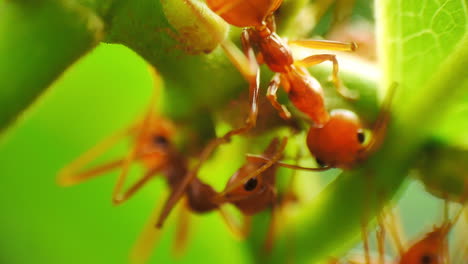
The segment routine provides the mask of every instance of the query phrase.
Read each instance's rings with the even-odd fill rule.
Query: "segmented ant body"
[[[339,92],[347,94],[338,76],[338,62],[335,55],[329,54],[314,55],[299,61],[294,61],[291,50],[285,41],[276,34],[273,12],[281,5],[282,0],[267,1],[263,0],[255,1],[236,0],[232,1],[210,1],[206,1],[210,8],[232,25],[246,27],[242,33],[242,45],[244,54],[240,53],[230,41],[222,41],[221,45],[229,58],[239,70],[249,83],[250,99],[250,111],[244,126],[230,131],[223,136],[210,142],[201,153],[197,164],[189,173],[186,179],[170,199],[163,211],[157,225],[162,226],[163,222],[179,199],[183,196],[184,190],[195,177],[202,164],[209,158],[211,154],[219,145],[229,141],[232,136],[244,133],[255,126],[258,112],[259,77],[260,79],[259,62],[266,63],[271,70],[276,73],[269,85],[267,96],[273,106],[278,110],[281,117],[288,120],[291,116],[289,111],[277,101],[276,93],[281,84],[284,87],[292,103],[313,120],[315,128],[322,128],[329,122],[330,117],[325,107],[323,92],[320,83],[310,75],[305,67],[318,64],[325,61],[333,61],[333,81]],[[352,43],[345,43],[321,41],[299,41],[294,43],[307,47],[337,50],[353,50],[357,47]],[[259,173],[255,172],[246,176],[242,185]]]
[[[66,186],[73,185],[100,175],[111,170],[121,168],[126,171],[133,161],[139,161],[146,169],[145,174],[124,192],[120,191],[123,185],[122,178],[118,180],[113,196],[114,203],[119,204],[127,200],[131,197],[150,180],[159,174],[164,176],[172,193],[180,187],[188,173],[188,163],[186,157],[177,150],[173,142],[175,128],[171,122],[163,118],[153,115],[148,114],[142,122],[123,131],[105,140],[77,159],[59,173],[59,183]],[[218,210],[231,230],[241,236],[245,236],[248,229],[239,227],[222,207],[223,204],[230,203],[239,209],[245,216],[250,216],[269,208],[273,208],[276,202],[276,191],[275,187],[276,167],[275,162],[281,158],[286,144],[286,138],[281,142],[277,139],[273,139],[262,155],[266,157],[272,161],[248,160],[230,179],[225,186],[227,190],[237,178],[255,171],[262,171],[256,177],[250,180],[244,185],[222,193],[216,192],[213,188],[196,177],[189,183],[184,193],[185,201],[183,207],[197,214]],[[135,141],[129,160],[124,158],[113,161],[88,169],[82,170],[86,165],[114,144],[123,137],[129,135],[133,136]],[[151,228],[146,228],[134,248],[133,257],[141,262],[150,256],[151,243],[155,243],[155,219],[151,218]],[[175,246],[180,249],[186,235],[178,234]],[[266,238],[270,244],[271,237]],[[181,216],[187,217],[187,213]],[[186,224],[186,220],[180,222]]]
[[[333,82],[338,91],[345,97],[351,98],[356,97],[343,86],[338,75],[338,62],[334,54],[322,54],[314,55],[295,61],[288,43],[309,48],[345,51],[354,51],[357,46],[353,43],[346,43],[316,40],[294,41],[287,42],[277,35],[273,12],[280,7],[282,0],[260,0],[256,1],[236,0],[208,0],[207,4],[216,13],[232,25],[244,28],[241,38],[244,53],[249,63],[242,66],[242,60],[236,57],[230,48],[225,48],[229,57],[249,81],[251,98],[250,111],[245,127],[228,132],[223,139],[227,140],[231,135],[243,133],[255,125],[257,113],[257,97],[259,92],[258,75],[258,64],[265,63],[275,74],[268,88],[267,96],[271,103],[278,111],[282,118],[287,119],[291,116],[286,107],[278,102],[276,94],[280,86],[283,87],[293,105],[313,121],[307,137],[307,144],[310,151],[320,163],[329,167],[349,168],[365,158],[371,148],[364,145],[366,138],[363,126],[356,114],[348,110],[339,109],[329,112],[325,106],[323,91],[319,82],[311,76],[306,67],[329,61],[333,63]],[[388,114],[377,120],[375,134],[382,134],[387,121]],[[377,141],[373,139],[369,145],[375,147]],[[248,75],[246,69],[252,69]]]
[[[393,239],[394,245],[398,252],[399,256],[389,263],[410,264],[437,264],[464,263],[468,254],[468,248],[463,238],[462,238],[464,245],[457,249],[458,258],[455,258],[456,262],[451,262],[449,257],[448,236],[451,230],[466,209],[462,207],[452,220],[444,219],[443,223],[438,226],[436,226],[430,231],[414,242],[406,248],[404,247],[400,236],[398,235],[400,227],[395,226],[394,219],[387,224]],[[370,255],[367,248],[365,253],[366,257],[366,261],[352,261],[348,260],[346,263],[352,263],[357,264],[364,263],[368,264],[373,263],[388,263],[385,259],[384,252],[384,236],[378,236],[377,239],[379,246],[379,261],[371,260]],[[341,263],[337,260],[331,260],[329,264],[336,264]],[[380,226],[381,230],[383,230],[385,226]],[[458,262],[459,259],[463,262]]]
[[[287,119],[292,117],[286,107],[278,102],[276,94],[281,84],[287,93],[292,103],[313,121],[307,139],[307,144],[311,153],[317,158],[318,163],[329,168],[334,167],[349,168],[365,158],[380,142],[388,120],[388,112],[384,106],[385,115],[378,119],[374,131],[377,136],[372,138],[368,145],[364,147],[365,137],[363,127],[356,114],[347,110],[335,110],[329,114],[325,106],[322,87],[316,79],[312,77],[305,67],[328,61],[333,62],[333,82],[339,93],[347,97],[354,97],[351,93],[344,88],[338,76],[338,62],[334,54],[325,54],[313,55],[298,61],[293,59],[291,50],[285,41],[277,35],[273,12],[281,6],[282,0],[260,0],[256,1],[238,0],[207,0],[208,6],[229,23],[235,26],[245,27],[241,37],[244,55],[240,53],[230,41],[224,41],[220,44],[229,58],[249,83],[250,99],[250,111],[244,126],[230,131],[223,136],[210,142],[201,153],[197,163],[183,182],[170,198],[158,222],[158,226],[161,226],[173,207],[182,196],[186,187],[196,175],[201,166],[218,146],[229,141],[232,136],[245,133],[255,126],[258,113],[259,76],[260,72],[258,64],[264,62],[275,74],[268,88],[267,97],[271,103],[277,110],[282,118]],[[355,50],[357,46],[353,43],[346,43],[312,40],[288,42],[310,48],[349,51]],[[237,180],[236,186],[242,185],[259,173],[255,172]]]

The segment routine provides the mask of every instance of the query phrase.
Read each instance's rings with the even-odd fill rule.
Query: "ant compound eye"
[[[252,178],[248,180],[244,185],[244,189],[247,191],[251,191],[255,189],[257,187],[258,181],[256,178]]]
[[[323,168],[324,167],[328,165],[322,160],[318,158],[316,158],[316,162],[318,165],[319,166]]]
[[[168,139],[166,137],[159,135],[157,135],[153,137],[153,143],[158,146],[166,147],[169,143]]]
[[[360,144],[363,144],[364,143],[366,138],[365,137],[365,132],[361,130],[359,130],[357,134],[357,139]]]
[[[428,255],[426,254],[422,256],[421,255],[420,264],[430,264],[434,263],[433,258],[431,255]]]

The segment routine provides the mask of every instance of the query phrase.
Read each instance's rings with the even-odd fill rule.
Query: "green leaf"
[[[453,201],[460,202],[465,194],[467,188],[468,178],[468,148],[448,145],[446,142],[439,142],[435,141],[430,143],[425,147],[418,164],[418,176],[424,184],[427,190],[434,195],[443,199],[448,198]]]
[[[296,255],[295,260],[302,263],[308,261],[314,263],[324,258],[343,252],[358,238],[362,222],[373,218],[392,197],[396,194],[413,165],[424,143],[437,126],[445,117],[451,105],[460,101],[459,92],[467,88],[466,66],[468,62],[467,12],[464,0],[433,1],[399,1],[385,0],[378,3],[377,10],[377,31],[380,55],[384,76],[383,87],[389,87],[394,81],[399,85],[392,109],[392,116],[387,137],[381,149],[359,168],[351,171],[346,171],[331,184],[309,205],[298,222],[286,229],[285,233],[294,232],[293,236]],[[278,249],[272,258],[277,263],[285,262],[285,254]]]
[[[4,128],[11,121],[38,96],[71,64],[97,44],[102,37],[103,23],[92,11],[72,1],[0,1],[0,8],[0,129]]]

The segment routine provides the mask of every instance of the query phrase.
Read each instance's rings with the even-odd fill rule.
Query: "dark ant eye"
[[[360,144],[363,144],[365,141],[365,135],[364,131],[360,131],[362,130],[358,131],[357,135],[357,139]]]
[[[421,262],[419,263],[424,264],[431,264],[433,263],[433,259],[431,255],[423,255],[420,260]]]
[[[166,137],[159,135],[153,137],[153,143],[158,146],[162,146],[164,147],[168,145],[169,143],[168,139]]]
[[[316,158],[316,162],[318,166],[323,168],[324,167],[327,165],[324,161],[318,158]]]
[[[247,191],[251,191],[255,189],[257,187],[258,181],[256,178],[252,178],[248,180],[244,185],[244,189]]]

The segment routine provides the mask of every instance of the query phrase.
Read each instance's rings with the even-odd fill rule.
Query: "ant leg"
[[[442,240],[443,240],[442,247],[441,252],[442,250],[442,257],[443,263],[451,263],[449,257],[448,239],[449,227],[451,225],[450,220],[450,206],[449,202],[446,197],[444,201],[443,212],[443,222],[442,226],[443,226],[447,229],[446,234]]]
[[[388,219],[387,223],[388,229],[392,238],[393,243],[392,244],[394,248],[398,253],[399,257],[403,255],[405,251],[403,244],[405,244],[404,242],[401,221],[400,217],[397,217],[396,214],[399,215],[399,213],[395,212],[396,208],[390,208],[386,213],[386,218]]]
[[[361,226],[361,232],[363,243],[364,252],[365,262],[366,264],[370,264],[371,263],[370,258],[370,250],[369,246],[368,235],[367,225],[368,223],[364,220],[360,220],[362,221]]]
[[[314,49],[323,50],[344,51],[348,51],[352,52],[356,51],[358,45],[354,42],[343,42],[327,40],[291,40],[293,41],[288,41],[288,44],[293,45],[295,45],[307,48]]]
[[[160,209],[160,205],[158,202],[150,217],[148,222],[144,226],[143,230],[137,239],[130,253],[130,263],[135,264],[142,264],[147,263],[153,253],[153,249],[156,243],[159,239],[161,234],[161,230],[154,228],[154,220],[158,217]]]
[[[282,156],[282,155],[287,143],[287,138],[285,137],[280,144],[277,149],[273,156],[261,166],[253,172],[246,175],[238,178],[234,181],[225,189],[214,197],[214,200],[222,201],[225,200],[226,194],[231,192],[233,190],[244,184],[249,180],[255,177],[256,177],[268,169],[272,166],[275,165]]]
[[[173,249],[174,255],[178,257],[182,256],[187,246],[189,232],[190,218],[191,217],[186,198],[184,201],[181,205],[179,210],[178,223],[177,223],[175,243],[174,242]]]
[[[175,205],[182,196],[187,187],[196,176],[201,166],[211,155],[219,145],[229,142],[232,136],[244,133],[246,132],[255,126],[258,113],[259,78],[260,74],[259,68],[255,58],[255,54],[248,40],[248,34],[245,30],[242,36],[242,41],[246,55],[242,54],[232,42],[228,41],[223,41],[221,45],[230,60],[239,70],[249,83],[250,99],[250,112],[244,126],[227,132],[224,136],[212,140],[202,151],[199,156],[197,164],[189,171],[180,185],[174,191],[165,204],[156,226],[160,228]]]
[[[277,95],[276,95],[281,82],[280,75],[280,74],[276,73],[270,82],[267,92],[267,97],[270,102],[275,109],[279,112],[279,114],[283,119],[288,120],[292,117],[290,113],[284,105],[280,104],[277,100]]]
[[[137,156],[138,152],[141,148],[144,141],[142,140],[148,132],[151,119],[153,115],[156,102],[158,97],[158,93],[156,91],[161,81],[159,75],[154,68],[150,68],[152,69],[154,85],[155,90],[152,95],[148,108],[141,124],[136,132],[137,133],[136,142],[134,146],[130,149],[125,158],[122,166],[122,170],[116,182],[113,192],[112,197],[112,201],[115,206],[123,202],[124,200],[123,194],[121,192],[129,171],[130,170],[130,166]]]
[[[77,184],[81,182],[97,176],[101,175],[106,172],[116,168],[123,165],[123,160],[119,160],[107,163],[102,165],[98,167],[93,168],[83,172],[80,170],[101,155],[106,151],[113,146],[123,138],[127,136],[133,132],[134,127],[130,127],[120,131],[109,137],[103,140],[66,166],[59,171],[57,179],[58,183],[63,186],[69,186]]]
[[[154,168],[147,171],[142,178],[141,178],[131,186],[124,193],[119,196],[119,203],[122,203],[129,199],[151,179],[152,179],[155,174],[159,169],[160,168]]]
[[[305,167],[297,165],[289,164],[280,161],[276,161],[275,164],[282,167],[291,169],[296,170],[313,171],[315,172],[326,171],[333,168],[328,166],[316,168]],[[264,161],[262,162],[272,161],[272,159],[262,156],[263,155],[246,154],[246,159],[249,161]]]
[[[247,235],[247,234],[246,230],[239,225],[239,224],[229,212],[222,206],[220,206],[218,210],[223,220],[228,228],[235,237],[241,239],[245,239]]]
[[[246,238],[248,234],[250,234],[252,226],[252,220],[253,220],[251,215],[243,215],[243,219],[242,232],[245,234]]]
[[[349,90],[342,84],[341,80],[338,75],[339,69],[339,65],[335,54],[319,54],[317,55],[313,55],[305,58],[296,62],[301,66],[308,67],[319,64],[326,61],[331,61],[333,64],[332,80],[337,91],[340,94],[345,98],[354,100],[358,98],[358,94],[354,91]]]
[[[247,132],[249,130],[255,126],[258,113],[258,103],[260,71],[254,51],[250,42],[249,34],[247,30],[243,30],[241,37],[243,52],[243,55],[231,41],[223,41],[222,46],[226,54],[231,61],[249,83],[249,99],[250,111],[244,127],[229,132],[224,136],[228,141],[231,136]]]
[[[271,209],[271,214],[269,226],[267,231],[266,238],[264,242],[264,248],[265,252],[269,253],[272,252],[273,247],[274,245],[275,231],[277,227],[277,218],[276,211],[277,209],[273,202],[273,205]]]
[[[379,257],[379,263],[381,264],[385,264],[385,229],[382,215],[378,215],[380,216],[377,216],[378,225],[378,229],[376,231],[376,236],[378,249]]]

